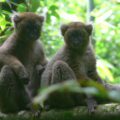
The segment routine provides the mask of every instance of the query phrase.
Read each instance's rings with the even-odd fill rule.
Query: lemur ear
[[[60,29],[61,29],[61,33],[64,37],[64,35],[67,30],[69,26],[65,24],[63,24]]]
[[[88,24],[87,26],[86,24],[86,30],[89,34],[90,35],[91,35],[93,28],[92,24]]]
[[[21,18],[19,13],[15,12],[14,12],[12,16],[12,21],[15,23],[17,23],[21,21]]]

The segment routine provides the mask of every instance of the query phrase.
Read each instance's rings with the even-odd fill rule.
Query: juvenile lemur
[[[10,37],[4,42],[0,48],[0,99],[0,111],[5,113],[12,112],[16,112],[20,110],[28,109],[27,106],[31,100],[36,94],[39,87],[40,87],[40,83],[39,78],[40,80],[40,75],[44,67],[47,63],[46,57],[43,49],[42,45],[39,40],[40,35],[44,19],[44,17],[35,14],[30,12],[26,12],[22,13],[15,13],[12,18],[12,20],[14,24],[14,31]]]
[[[64,42],[65,42],[64,46],[59,50],[53,58],[49,61],[45,70],[43,73],[41,83],[41,87],[46,87],[56,83],[59,83],[64,81],[73,79],[76,80],[80,81],[83,80],[94,80],[99,82],[102,83],[102,81],[97,72],[96,67],[96,60],[94,52],[91,45],[90,36],[92,32],[92,25],[88,24],[89,25],[79,22],[71,22],[71,23],[64,25],[61,26],[61,32],[64,38]],[[76,101],[81,101],[80,99],[78,100],[79,97],[78,96],[77,100],[73,100],[73,97],[65,95],[64,95],[60,97],[60,93],[57,97],[57,95],[54,95],[54,103],[52,100],[51,103],[50,103],[52,107],[62,107],[60,108],[68,107],[76,105]],[[96,106],[96,102],[91,96],[87,96],[88,111],[92,112],[96,109],[94,109]],[[59,102],[57,105],[57,101],[59,101]],[[66,104],[61,103],[63,102],[65,103]],[[62,101],[62,102],[60,102],[61,99]]]

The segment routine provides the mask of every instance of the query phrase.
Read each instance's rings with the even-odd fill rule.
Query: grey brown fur
[[[97,72],[96,67],[96,60],[94,52],[91,44],[90,37],[92,30],[92,25],[87,25],[83,23],[79,22],[73,22],[71,23],[66,25],[62,25],[61,28],[62,36],[63,34],[65,44],[64,45],[49,62],[42,76],[41,85],[41,87],[45,87],[49,86],[53,84],[62,82],[66,80],[70,80],[72,79],[80,81],[83,80],[94,80],[99,82],[102,83],[102,81]],[[50,104],[50,107],[60,107],[62,108],[67,107],[71,107],[77,105],[77,101],[80,102],[82,101],[81,98],[75,95],[61,95],[55,95],[58,93],[55,93],[54,98],[52,96],[51,100],[52,98],[51,103],[49,99],[46,104]],[[93,112],[95,107],[96,107],[96,102],[91,96],[87,96],[88,100],[87,105],[88,103],[88,110],[91,112]],[[58,100],[58,105],[57,103]]]
[[[12,20],[14,24],[15,30],[11,36],[6,40],[0,48],[0,70],[1,68],[0,77],[0,111],[5,113],[12,112],[18,112],[18,111],[23,109],[27,109],[28,105],[32,99],[36,94],[38,89],[40,86],[40,80],[39,82],[40,75],[43,69],[47,62],[42,45],[39,40],[39,38],[41,31],[43,23],[44,18],[41,16],[28,12],[24,13],[17,13],[13,16]]]

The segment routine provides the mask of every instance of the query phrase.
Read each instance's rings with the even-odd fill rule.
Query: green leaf
[[[87,84],[91,86],[84,87],[80,87],[79,83],[75,80],[70,80],[68,81],[52,85],[48,87],[41,90],[40,91],[40,92],[36,98],[35,96],[34,103],[36,104],[40,104],[42,108],[43,106],[44,108],[44,103],[46,99],[47,99],[50,94],[51,96],[51,93],[59,91],[60,92],[64,93],[65,92],[69,92],[67,93],[72,92],[73,94],[73,92],[77,93],[81,93],[93,95],[97,95],[98,93],[100,96],[102,91],[104,93],[104,97],[108,96],[107,95],[107,93],[103,86],[98,84],[99,83],[91,82],[93,83],[89,83]]]
[[[99,60],[101,59],[97,60],[97,65],[98,71],[103,78],[107,80],[110,80],[112,83],[114,79],[112,72],[111,73],[110,68],[114,68],[113,67],[111,64],[104,60]]]
[[[7,0],[0,0],[0,2],[5,2]]]
[[[58,9],[58,6],[54,5],[53,5],[49,7],[49,10],[54,11]]]
[[[37,10],[40,6],[40,0],[31,0],[30,3],[30,7],[31,5],[30,10],[32,12],[36,12]]]
[[[17,9],[17,11],[21,12],[25,12],[27,8],[25,4],[21,3],[23,4],[18,4]]]

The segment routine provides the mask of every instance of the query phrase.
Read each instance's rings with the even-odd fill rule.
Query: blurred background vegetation
[[[46,19],[44,25],[42,34],[41,39],[45,47],[46,53],[49,59],[50,58],[55,54],[55,53],[63,44],[64,43],[59,29],[61,24],[66,23],[73,21],[77,21],[88,22],[89,20],[89,16],[92,16],[94,19],[93,23],[94,27],[93,37],[93,41],[96,54],[98,71],[103,78],[104,79],[108,82],[115,83],[119,83],[120,81],[120,28],[120,0],[93,0],[94,3],[92,4],[94,9],[89,14],[90,1],[93,1],[91,0],[0,0],[0,43],[2,44],[5,39],[10,35],[13,30],[12,26],[13,26],[10,20],[10,16],[11,16],[13,11],[22,12],[28,11],[37,13],[46,16]]]

